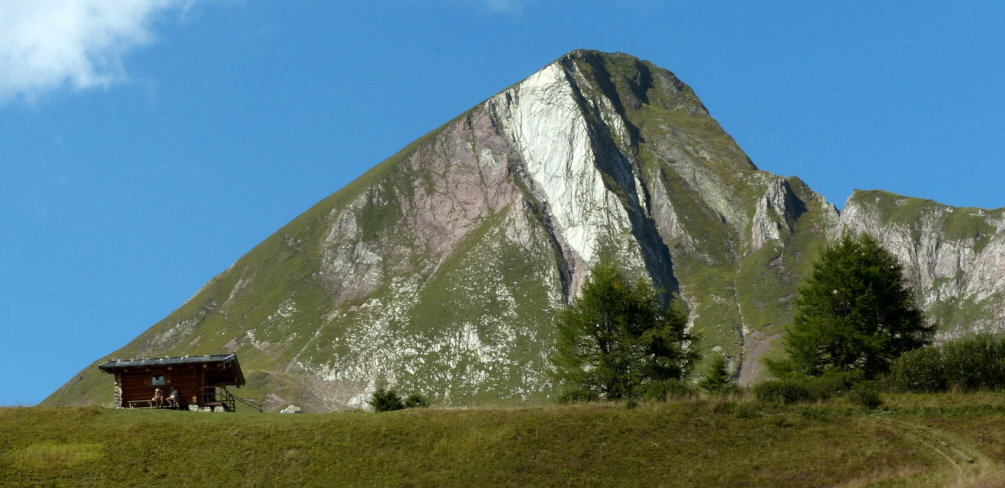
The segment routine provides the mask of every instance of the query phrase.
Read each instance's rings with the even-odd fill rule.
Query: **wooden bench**
[[[128,408],[155,408],[155,402],[152,400],[136,400],[132,401],[128,401]],[[142,404],[146,404],[146,407],[138,406]]]

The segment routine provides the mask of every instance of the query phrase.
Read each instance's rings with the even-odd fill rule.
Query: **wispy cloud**
[[[0,5],[0,105],[15,100],[32,101],[45,94],[62,89],[81,90],[110,85],[127,78],[122,62],[123,56],[130,51],[153,41],[152,25],[159,16],[173,9],[181,9],[183,16],[194,0],[1,0]]]

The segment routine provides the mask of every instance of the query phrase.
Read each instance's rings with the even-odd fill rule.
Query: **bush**
[[[424,408],[429,406],[428,399],[417,393],[412,393],[404,400],[393,390],[387,390],[383,388],[379,388],[372,394],[371,398],[368,402],[373,408],[375,412],[384,412],[404,409],[407,408]]]
[[[966,391],[1005,389],[1005,338],[996,337],[986,333],[949,342],[939,346],[929,347],[913,351],[902,356],[895,361],[888,376],[888,381],[892,388],[899,391],[922,392],[945,392],[954,389]]]
[[[939,392],[948,391],[949,387],[948,379],[944,369],[945,364],[942,355],[942,351],[936,347],[928,347],[904,354],[894,362],[886,379],[891,389],[898,391],[923,392]]]
[[[849,372],[847,373],[833,374],[817,377],[806,378],[806,384],[815,400],[823,400],[843,395],[847,393],[855,386],[861,384],[865,381],[860,372]]]
[[[694,387],[681,380],[664,380],[650,383],[643,394],[643,399],[664,402],[671,400],[677,400],[691,398],[696,395],[696,391]]]
[[[715,394],[726,397],[730,396],[738,398],[743,397],[745,393],[745,389],[739,385],[731,382],[723,387],[723,388]]]
[[[768,380],[755,385],[753,390],[758,401],[765,402],[792,403],[811,400],[812,396],[802,381],[787,379],[781,380]]]
[[[756,397],[759,401],[789,403],[819,401],[842,395],[848,392],[854,384],[860,381],[860,374],[831,374],[819,377],[798,377],[770,380],[754,385],[753,390]]]
[[[731,393],[736,390],[732,382],[732,378],[727,369],[726,357],[719,353],[713,360],[710,370],[704,379],[699,383],[699,387],[710,393],[717,394],[726,394]]]
[[[583,388],[572,388],[561,392],[557,398],[557,402],[560,404],[569,404],[591,402],[599,401],[599,395],[597,392]]]
[[[423,396],[417,393],[412,393],[404,400],[404,404],[405,408],[424,408],[429,407],[429,403],[427,399]]]
[[[869,410],[873,410],[881,406],[883,402],[877,390],[870,385],[861,385],[852,389],[849,393],[848,398],[853,403],[861,406]]]
[[[736,404],[736,406],[733,411],[734,416],[738,418],[749,419],[758,418],[761,414],[761,408],[757,403],[751,402],[741,402]]]
[[[387,390],[383,388],[379,388],[372,394],[371,398],[368,402],[374,409],[375,412],[384,412],[404,409],[405,405],[399,395],[393,390]]]

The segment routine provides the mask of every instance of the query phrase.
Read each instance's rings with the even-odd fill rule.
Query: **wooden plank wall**
[[[179,404],[184,405],[202,403],[201,388],[205,385],[202,365],[181,365],[183,366],[139,368],[125,370],[118,373],[121,382],[122,394],[122,407],[128,407],[130,401],[150,400],[154,395],[155,388],[161,388],[166,400],[172,387],[176,388],[179,392]],[[159,386],[152,385],[153,375],[164,375],[164,384]]]

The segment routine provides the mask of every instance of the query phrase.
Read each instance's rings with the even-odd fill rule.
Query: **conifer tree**
[[[783,340],[788,359],[767,363],[775,374],[795,373],[816,376],[831,373],[859,372],[867,378],[873,378],[887,371],[891,362],[903,353],[931,343],[935,330],[935,325],[926,325],[922,314],[917,308],[903,277],[903,270],[897,259],[867,233],[855,238],[847,235],[838,243],[825,249],[814,263],[812,274],[799,289],[794,319]]]
[[[731,377],[727,369],[727,364],[725,356],[721,354],[717,354],[712,363],[711,368],[705,378],[699,383],[699,387],[711,393],[724,393],[731,384]]]
[[[405,405],[396,391],[383,388],[378,388],[372,395],[370,400],[368,402],[374,410],[376,412],[385,412],[404,409]]]
[[[645,278],[630,279],[625,272],[606,260],[601,260],[590,272],[581,293],[556,319],[557,346],[552,358],[554,379],[564,388],[564,398],[581,400],[600,398],[614,400],[636,396],[652,382],[685,378],[690,372],[697,357],[695,338],[685,331],[687,316],[675,308],[663,306],[658,293]]]

